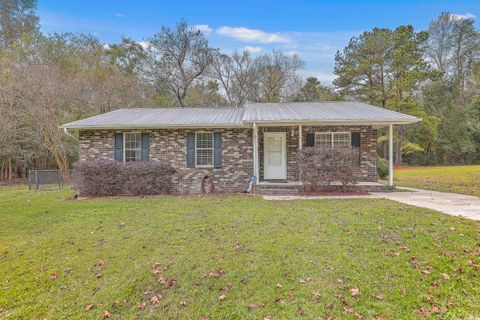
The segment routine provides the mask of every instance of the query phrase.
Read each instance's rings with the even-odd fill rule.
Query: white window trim
[[[337,134],[348,134],[349,137],[348,142],[348,146],[346,147],[350,148],[351,146],[351,132],[315,132],[315,137],[314,146],[317,147],[317,135],[331,135],[331,148],[335,147],[334,146],[334,135]]]
[[[140,134],[140,158],[141,159],[137,160],[131,162],[137,162],[142,160],[142,137],[140,132],[124,132],[123,135],[123,161],[124,163],[127,162],[126,159],[126,149],[125,145],[126,141],[125,135],[128,134]],[[135,150],[133,149],[128,149],[131,150]]]
[[[196,132],[195,133],[195,167],[198,168],[213,168],[214,166],[215,161],[215,157],[214,150],[215,152],[214,137],[214,132],[204,131],[198,131]],[[197,162],[197,151],[200,150],[207,150],[211,148],[198,148],[197,145],[197,134],[201,134],[202,133],[207,133],[211,134],[212,138],[212,164],[210,165],[198,165]]]

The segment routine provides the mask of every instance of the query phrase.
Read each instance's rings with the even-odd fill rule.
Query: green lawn
[[[38,193],[17,187],[0,190],[0,319],[100,319],[106,309],[112,319],[261,319],[325,318],[346,319],[381,319],[413,319],[428,316],[444,319],[480,317],[480,223],[383,200],[307,200],[291,202],[268,202],[256,197],[241,196],[131,198],[72,200],[70,191],[46,191]]]
[[[453,166],[431,167],[402,167],[394,170],[394,178],[398,186],[404,186],[428,189],[446,192],[451,192],[470,195],[480,196],[480,165],[474,166]]]

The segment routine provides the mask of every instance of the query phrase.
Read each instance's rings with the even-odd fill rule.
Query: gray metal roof
[[[280,124],[287,123],[303,123],[370,124],[380,126],[391,124],[403,124],[412,123],[422,120],[416,117],[358,102],[335,102],[281,103],[260,103],[248,104],[242,108],[144,108],[122,109],[65,124],[60,128],[80,128],[85,129],[92,128],[149,128],[172,127],[237,127],[255,122],[260,123]]]
[[[306,102],[284,103],[258,103],[246,105],[243,121],[247,122],[349,122],[400,123],[410,123],[419,121],[419,118],[401,113],[359,102],[330,101],[332,102]]]
[[[243,119],[244,108],[133,108],[131,109],[120,109],[99,115],[72,122],[61,126],[63,128],[121,128],[176,127],[218,127],[243,126],[242,118]]]

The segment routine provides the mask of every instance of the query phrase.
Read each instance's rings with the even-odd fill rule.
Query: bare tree
[[[165,87],[173,93],[177,101],[180,106],[185,106],[184,100],[190,87],[197,80],[206,73],[207,69],[211,66],[216,50],[209,47],[208,42],[200,31],[190,27],[182,19],[177,25],[175,30],[165,27],[150,40],[147,55],[144,73],[153,85],[160,91]]]
[[[254,100],[264,102],[276,102],[288,99],[301,87],[301,80],[297,73],[297,71],[303,67],[304,63],[297,54],[290,56],[285,55],[280,51],[274,50],[273,53],[260,56],[255,59],[257,76],[255,85],[259,86]]]

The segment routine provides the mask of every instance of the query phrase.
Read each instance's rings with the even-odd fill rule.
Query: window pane
[[[351,141],[350,134],[348,133],[334,133],[333,136],[334,140],[333,141],[334,147],[350,147]]]
[[[213,154],[212,149],[197,149],[197,166],[212,166],[213,164]]]
[[[331,133],[317,133],[315,137],[315,147],[324,148],[331,148],[332,143],[331,141],[332,137]]]
[[[207,133],[197,133],[196,138],[197,149],[198,148],[213,148],[213,133],[209,132],[205,132]]]
[[[125,148],[125,162],[132,161],[140,161],[141,159],[141,133],[125,133],[124,136],[125,142],[124,140]]]

